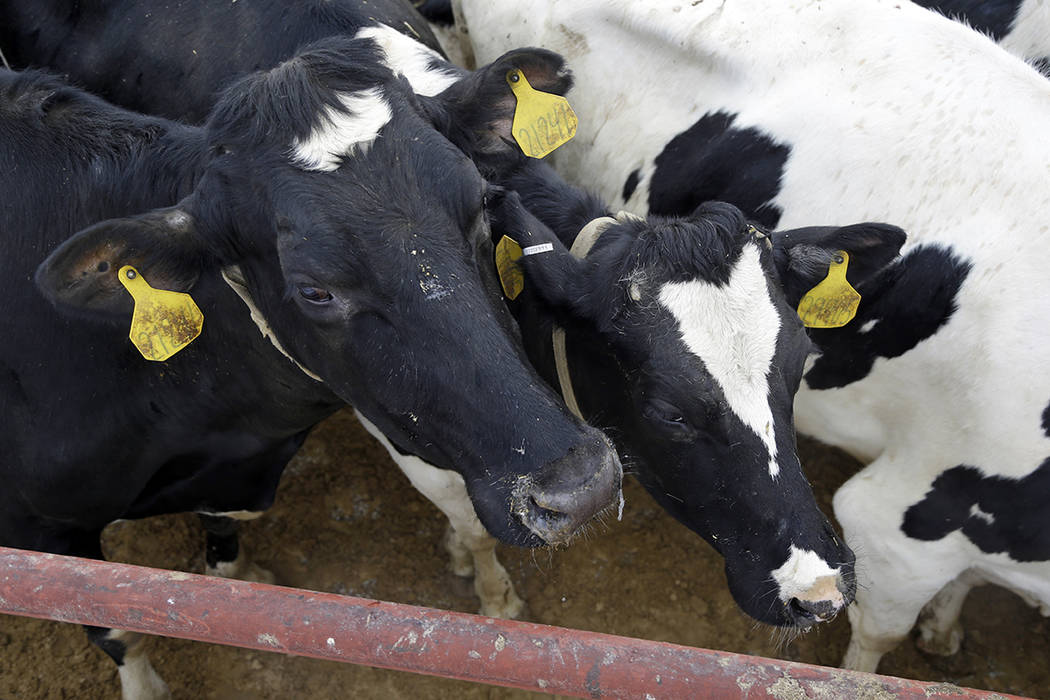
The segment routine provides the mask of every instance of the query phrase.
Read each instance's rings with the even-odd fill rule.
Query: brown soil
[[[414,492],[380,447],[359,427],[350,412],[339,413],[319,428],[287,470],[275,507],[265,517],[247,526],[243,542],[286,585],[470,612],[478,607],[469,583],[449,573],[441,539],[447,523],[436,509]],[[575,546],[560,551],[503,550],[501,556],[529,607],[528,619],[557,625],[827,665],[839,662],[849,635],[845,617],[779,646],[776,633],[739,613],[726,588],[720,559],[704,542],[665,515],[633,481],[625,486],[627,505],[622,522],[612,521]],[[177,697],[207,700],[370,698],[519,698],[543,696],[402,673],[171,639],[151,638],[152,660]],[[963,620],[967,634],[961,653],[951,658],[926,657],[908,640],[883,660],[882,673],[1039,697],[1050,696],[1050,622],[1009,592],[989,586],[976,590],[965,605]],[[57,698],[113,700],[120,697],[114,665],[75,626],[13,617],[0,617],[0,700]],[[112,525],[105,536],[106,551],[114,560],[196,572],[203,571],[203,536],[194,516],[180,515]],[[830,512],[830,494],[858,467],[848,456],[804,440],[799,448],[825,512]]]

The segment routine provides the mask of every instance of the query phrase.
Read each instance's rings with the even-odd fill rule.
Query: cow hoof
[[[924,653],[939,656],[950,656],[956,654],[960,649],[965,634],[961,625],[957,622],[945,630],[921,624],[917,627],[919,633],[915,641],[917,647]]]
[[[241,578],[241,580],[267,584],[276,584],[276,575],[271,571],[254,563],[249,565]]]
[[[482,604],[479,612],[480,615],[488,617],[506,619],[518,619],[524,611],[525,607],[524,602],[512,588],[507,595],[498,600],[490,601],[482,600]]]

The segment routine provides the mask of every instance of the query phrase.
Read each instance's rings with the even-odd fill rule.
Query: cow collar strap
[[[567,358],[565,330],[558,325],[554,325],[552,331],[552,342],[559,386],[566,405],[574,415],[584,420],[578,404],[572,384]],[[615,215],[595,218],[586,224],[577,235],[570,249],[571,255],[578,259],[584,259],[602,233],[611,225],[632,220],[641,221],[641,217],[626,211],[620,211]]]
[[[268,339],[280,353],[286,357],[308,376],[318,382],[324,382],[320,377],[305,367],[289,354],[280,343],[262,313],[254,302],[244,282],[243,275],[238,265],[232,265],[221,269],[222,276],[226,283],[232,288],[248,309],[252,320],[257,326],[264,337]]]

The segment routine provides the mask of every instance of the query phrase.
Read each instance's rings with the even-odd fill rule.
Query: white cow
[[[795,405],[799,430],[845,449],[869,464],[838,491],[833,504],[849,544],[858,552],[862,585],[849,615],[854,633],[843,665],[873,671],[882,655],[906,636],[924,605],[934,600],[921,626],[926,647],[949,652],[958,649],[957,611],[970,586],[979,581],[998,582],[1048,610],[1050,587],[1050,298],[1043,258],[1050,241],[1050,82],[978,32],[901,0],[763,2],[758,0],[596,0],[496,3],[485,0],[458,0],[457,15],[466,25],[477,59],[485,62],[509,47],[541,46],[564,54],[577,77],[570,98],[579,116],[579,136],[553,156],[561,173],[635,213],[684,213],[706,199],[727,199],[766,225],[789,227],[808,221],[880,220],[896,223],[910,233],[903,257],[889,278],[862,286],[859,316],[842,329],[811,332],[821,353],[813,358]]]

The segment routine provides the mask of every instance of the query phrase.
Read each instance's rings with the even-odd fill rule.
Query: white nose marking
[[[778,583],[780,600],[785,603],[793,598],[805,601],[830,601],[838,608],[842,607],[844,599],[837,586],[840,569],[830,567],[821,557],[811,550],[801,550],[792,544],[789,549],[790,554],[786,562],[780,567],[772,572],[772,578]]]

